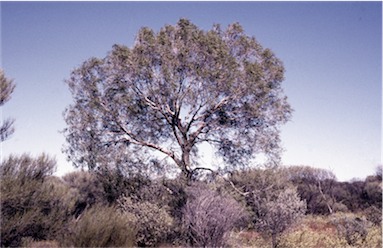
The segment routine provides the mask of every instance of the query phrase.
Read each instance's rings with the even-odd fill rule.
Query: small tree
[[[319,168],[315,168],[308,166],[291,166],[284,169],[289,179],[293,184],[297,186],[297,189],[301,197],[306,200],[309,213],[331,214],[341,206],[341,204],[336,202],[333,192],[336,185],[336,177],[331,171],[324,169]]]
[[[15,85],[12,80],[6,78],[4,73],[2,69],[0,67],[0,107],[2,107],[6,102],[10,100],[12,94],[15,88]],[[14,120],[10,119],[5,119],[7,120],[1,120],[2,122],[0,128],[0,142],[1,142],[7,139],[14,132],[14,128],[13,126]]]
[[[234,199],[228,196],[223,196],[211,190],[205,188],[197,187],[191,190],[191,194],[184,208],[184,221],[183,221],[187,237],[188,237],[191,244],[200,247],[220,247],[225,245],[228,232],[232,230],[238,221],[245,216],[243,209]]]
[[[290,118],[291,109],[281,87],[284,71],[282,63],[269,49],[265,49],[252,37],[247,36],[240,25],[236,22],[223,31],[218,24],[208,31],[203,31],[189,21],[182,18],[175,26],[167,25],[157,33],[147,27],[141,29],[132,48],[116,44],[105,59],[92,58],[73,71],[67,82],[73,96],[74,102],[65,112],[65,120],[68,126],[65,133],[68,144],[66,150],[69,157],[76,166],[85,166],[91,169],[107,164],[125,164],[143,166],[140,160],[147,161],[144,155],[162,154],[171,160],[186,178],[190,179],[197,170],[201,169],[198,165],[198,149],[202,143],[209,143],[218,155],[228,164],[235,166],[245,164],[257,154],[265,153],[271,162],[279,161],[279,126]],[[126,163],[132,159],[136,163]]]

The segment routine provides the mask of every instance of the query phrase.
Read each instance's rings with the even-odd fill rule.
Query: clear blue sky
[[[12,117],[16,119],[16,131],[11,139],[2,143],[2,156],[27,152],[33,154],[45,152],[57,158],[59,175],[72,169],[61,152],[65,137],[58,132],[66,127],[61,114],[72,101],[69,91],[64,81],[73,69],[92,56],[104,57],[115,43],[132,46],[135,35],[140,27],[147,26],[157,31],[166,24],[175,24],[181,16],[187,18],[203,29],[210,29],[214,23],[227,24],[238,21],[244,28],[247,34],[255,37],[263,46],[271,48],[284,63],[286,69],[284,89],[295,112],[291,121],[282,128],[283,164],[308,165],[332,170],[340,181],[363,177],[374,173],[375,166],[381,163],[382,81],[382,2],[376,2],[177,2],[1,2],[1,64],[7,76],[14,79],[17,86],[12,99],[3,108],[3,118]]]

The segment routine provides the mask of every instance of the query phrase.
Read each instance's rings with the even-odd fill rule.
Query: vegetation
[[[363,180],[339,183],[332,172],[307,166],[294,166],[284,167],[279,165],[279,126],[289,119],[291,110],[282,92],[283,66],[270,50],[262,48],[255,39],[245,35],[239,24],[232,24],[224,31],[217,25],[210,31],[203,31],[183,18],[174,26],[166,26],[157,33],[147,28],[140,30],[134,47],[115,46],[106,58],[89,60],[73,72],[68,82],[74,98],[74,104],[68,107],[65,116],[68,127],[65,132],[68,143],[66,151],[73,163],[84,170],[67,174],[60,178],[53,175],[57,163],[50,156],[12,155],[0,163],[1,247],[120,247],[151,246],[182,247],[186,246],[211,247],[382,247],[382,169]],[[198,163],[198,149],[203,142],[215,147],[220,168],[208,168]],[[1,104],[8,100],[15,86],[1,73]],[[12,133],[11,120],[5,128],[1,127],[1,142]],[[269,158],[262,167],[254,159],[260,152]]]
[[[4,105],[7,101],[9,101],[13,92],[15,88],[15,83],[14,85],[13,80],[8,79],[5,75],[3,70],[0,67],[0,107]],[[12,119],[5,119],[7,120],[2,120],[2,122],[0,128],[0,142],[4,141],[5,140],[10,136],[11,136],[14,131],[14,127],[13,126],[14,120]]]
[[[189,196],[186,204],[183,209],[183,220],[185,235],[189,244],[199,247],[221,247],[226,245],[227,235],[235,226],[239,221],[245,217],[244,211],[243,207],[230,196],[221,195],[214,191],[203,185],[197,185],[199,186],[189,188]]]
[[[73,220],[69,223],[69,227],[62,240],[62,244],[66,247],[130,247],[135,245],[136,227],[134,223],[134,216],[127,215],[119,211],[116,207],[98,206],[94,206],[83,213],[81,217]]]
[[[105,166],[116,166],[123,164],[132,170],[144,171],[145,161],[149,161],[149,167],[158,154],[165,155],[187,180],[192,179],[200,170],[205,168],[198,165],[199,146],[204,143],[210,144],[225,165],[232,167],[245,165],[258,154],[264,154],[273,165],[279,162],[279,126],[290,118],[291,109],[281,88],[284,70],[282,63],[269,49],[265,49],[252,37],[247,36],[240,25],[236,23],[223,30],[218,24],[208,31],[201,30],[189,21],[182,18],[175,26],[166,25],[157,33],[147,27],[141,29],[132,48],[116,44],[110,53],[103,59],[91,58],[73,72],[67,82],[73,96],[74,102],[65,112],[65,119],[68,126],[65,132],[68,143],[67,154],[76,166],[93,169]]]
[[[1,246],[54,247],[66,246],[83,247],[110,247],[153,246],[226,246],[241,247],[245,246],[270,247],[381,247],[381,194],[343,194],[333,198],[335,203],[353,201],[360,202],[355,211],[334,208],[333,214],[319,212],[312,214],[306,208],[305,199],[297,191],[298,184],[291,179],[289,171],[295,171],[296,167],[280,167],[272,169],[254,169],[233,173],[230,180],[201,180],[185,186],[181,177],[173,179],[169,178],[141,179],[131,175],[125,175],[123,181],[139,184],[139,188],[127,188],[117,200],[111,202],[107,192],[109,188],[96,181],[97,173],[89,171],[75,172],[59,178],[52,175],[56,162],[45,154],[35,158],[28,155],[9,158],[0,164],[1,186]],[[363,191],[381,191],[381,183],[377,185],[373,175],[363,181],[339,182],[334,179],[333,185],[348,186],[350,191],[357,185],[364,185]],[[122,176],[114,174],[118,178]]]

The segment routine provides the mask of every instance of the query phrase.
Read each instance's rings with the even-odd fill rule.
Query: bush
[[[336,226],[338,233],[338,234],[341,238],[345,238],[348,244],[353,246],[354,245],[361,241],[362,243],[365,241],[368,234],[368,229],[369,225],[368,221],[353,214],[337,214],[332,217],[332,223]]]
[[[173,225],[173,220],[165,208],[161,208],[157,205],[146,201],[142,202],[136,201],[128,197],[123,197],[118,201],[119,207],[124,213],[129,214],[133,216],[134,224],[137,228],[136,241],[138,246],[155,246],[166,240],[167,237],[171,232]]]
[[[356,235],[353,243],[349,244],[345,235],[339,235],[337,223],[334,223],[334,218],[339,219],[345,215],[338,214],[331,217],[319,217],[307,216],[302,221],[299,226],[281,236],[280,242],[278,247],[283,248],[304,248],[308,247],[317,248],[327,248],[340,247],[345,248],[358,247],[363,248],[367,247],[371,248],[376,247],[374,248],[382,247],[381,227],[366,228],[367,235],[363,238],[359,235]],[[347,217],[351,219],[350,215]]]
[[[304,217],[297,225],[282,234],[279,240],[278,248],[356,248],[354,247],[363,248],[378,248],[382,247],[381,227],[375,226],[367,229],[368,233],[364,240],[362,239],[357,239],[353,245],[349,245],[345,237],[338,235],[337,229],[331,218],[333,217],[315,216],[309,216]],[[231,247],[246,247],[269,248],[270,241],[261,236],[259,233],[252,231],[244,231],[237,233],[232,233],[230,243]]]
[[[232,231],[229,236],[227,244],[228,247],[237,248],[247,247],[266,248],[270,248],[270,241],[266,239],[260,234],[257,232],[253,230],[246,230],[238,232]]]
[[[22,241],[22,247],[31,248],[58,248],[60,247],[57,241],[36,241],[31,238],[23,238]]]
[[[190,195],[184,208],[183,215],[184,220],[183,222],[188,241],[191,245],[207,247],[219,247],[225,245],[228,237],[229,232],[233,229],[235,225],[240,219],[244,217],[244,211],[240,205],[232,197],[224,196],[206,188],[195,186],[189,189]]]
[[[372,206],[364,210],[364,214],[366,217],[366,219],[372,223],[377,226],[381,226],[382,224],[382,210],[375,207],[376,206]]]
[[[67,194],[67,188],[65,188],[59,179],[51,176],[54,170],[56,164],[54,160],[43,154],[37,158],[33,158],[28,155],[23,155],[19,157],[11,156],[0,165],[1,186],[1,246],[20,246],[23,238],[28,237],[38,241],[40,240],[53,239],[60,233],[69,214],[73,202]]]
[[[366,247],[377,248],[381,248],[382,246],[382,227],[380,226],[375,226],[370,228],[369,227],[367,236],[365,239],[363,243],[361,243],[360,247]]]
[[[104,191],[103,191],[101,182],[97,179],[95,175],[89,172],[85,171],[76,171],[67,174],[63,176],[63,180],[68,187],[77,194],[77,198],[75,204],[75,208],[72,214],[77,218],[84,210],[96,204],[106,204],[107,202],[104,196]]]
[[[322,248],[347,247],[347,243],[345,239],[340,238],[332,233],[327,231],[317,231],[307,228],[301,229],[286,233],[281,237],[278,247],[283,248],[308,248],[306,247],[315,248]]]
[[[67,233],[63,239],[62,243],[64,246],[85,247],[130,247],[135,245],[135,239],[136,231],[134,222],[136,222],[134,218],[128,214],[123,213],[114,207],[94,206],[83,213],[78,220],[74,220]]]
[[[258,230],[272,238],[272,247],[277,247],[278,239],[283,232],[293,224],[299,220],[304,214],[306,210],[306,203],[300,200],[294,188],[287,188],[279,193],[278,197],[274,200],[262,199],[261,200],[258,219],[255,226]]]

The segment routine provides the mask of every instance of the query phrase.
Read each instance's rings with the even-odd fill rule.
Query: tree
[[[104,164],[118,163],[142,166],[143,162],[147,161],[145,155],[162,154],[171,160],[189,180],[201,168],[198,164],[199,145],[206,142],[213,147],[216,153],[226,163],[234,166],[243,165],[260,153],[267,155],[270,162],[277,162],[279,158],[279,126],[290,119],[291,109],[280,85],[284,78],[284,68],[281,61],[268,49],[263,48],[254,38],[246,35],[238,23],[231,24],[225,31],[218,24],[208,31],[201,30],[189,21],[182,18],[175,26],[167,25],[157,33],[147,27],[141,29],[132,48],[116,44],[110,53],[103,59],[91,58],[73,71],[67,82],[75,102],[66,109],[65,118],[68,128],[64,131],[68,143],[66,150],[69,157],[75,165],[96,168]]]
[[[15,85],[12,80],[6,78],[3,70],[0,67],[0,106],[2,106],[8,101],[9,101],[14,90],[15,86]],[[13,119],[5,119],[7,120],[2,120],[2,123],[0,127],[0,142],[6,140],[9,136],[13,134],[14,130],[14,129],[13,125],[14,121]]]
[[[289,179],[293,184],[297,186],[297,189],[301,197],[307,201],[308,212],[313,213],[329,214],[333,213],[334,209],[333,209],[336,205],[334,194],[334,189],[336,182],[336,177],[331,171],[324,169],[319,168],[315,168],[308,166],[290,166],[285,169],[285,172]]]

